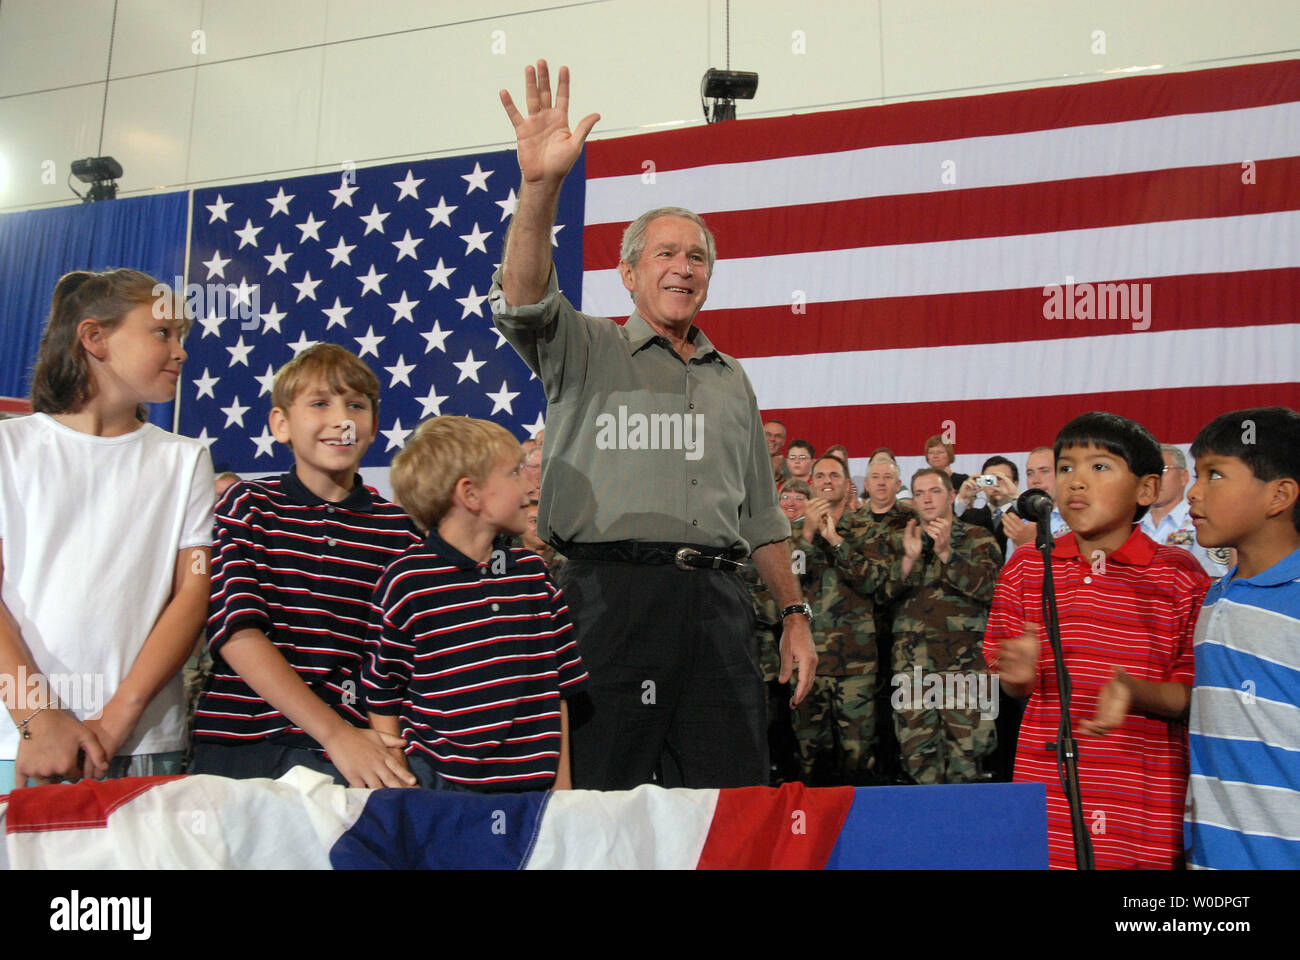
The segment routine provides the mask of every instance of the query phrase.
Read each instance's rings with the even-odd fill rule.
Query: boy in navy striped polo
[[[1202,547],[1235,547],[1239,564],[1210,588],[1195,634],[1196,677],[1191,700],[1189,739],[1191,767],[1184,826],[1189,866],[1222,869],[1300,869],[1300,649],[1300,414],[1287,408],[1277,407],[1226,412],[1201,430],[1190,449],[1196,463],[1196,481],[1187,495],[1198,541]]]
[[[459,417],[440,417],[425,421],[391,463],[394,495],[428,537],[391,563],[375,589],[362,685],[372,727],[406,742],[404,758],[423,787],[482,792],[564,789],[570,787],[568,699],[588,684],[566,605],[537,553],[509,546],[505,537],[525,530],[529,483],[521,473],[522,449],[510,432],[488,421]]]
[[[192,772],[239,778],[278,777],[298,764],[327,773],[338,782],[356,787],[412,786],[415,780],[390,751],[402,741],[369,728],[358,700],[358,676],[373,589],[386,565],[419,538],[405,512],[364,485],[356,470],[377,429],[378,381],[366,364],[341,346],[322,343],[301,352],[275,375],[269,424],[275,439],[291,447],[296,465],[288,474],[232,485],[216,505],[208,636],[214,659],[212,676],[196,710]]]
[[[1137,524],[1158,495],[1164,462],[1159,444],[1141,424],[1110,413],[1092,412],[1073,419],[1057,435],[1054,448],[1060,514],[1071,529],[1055,539],[1051,555],[1063,655],[1072,683],[1071,715],[1078,738],[1078,770],[1083,811],[1098,869],[1171,869],[1181,862],[1181,817],[1187,777],[1186,714],[1193,674],[1192,636],[1209,580],[1194,557],[1182,548],[1157,545]],[[1010,696],[1028,699],[1016,749],[1014,780],[1046,785],[1049,863],[1053,869],[1075,869],[1070,814],[1058,774],[1055,749],[1060,715],[1060,689],[1042,613],[1043,561],[1038,551],[1026,545],[1016,550],[999,575],[985,635],[985,657]]]

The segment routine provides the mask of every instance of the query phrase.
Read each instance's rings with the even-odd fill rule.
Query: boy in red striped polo
[[[1054,445],[1060,513],[1071,529],[1056,540],[1051,557],[1064,659],[1073,684],[1071,715],[1079,750],[1078,767],[1083,810],[1098,869],[1171,868],[1179,864],[1182,848],[1181,824],[1187,777],[1186,717],[1193,674],[1193,629],[1210,581],[1191,553],[1155,543],[1135,525],[1157,497],[1164,460],[1158,443],[1142,425],[1113,414],[1094,412],[1075,418],[1062,429]],[[1043,561],[1037,550],[1028,544],[1018,549],[1004,568],[997,585],[985,635],[985,658],[1011,696],[1028,699],[1017,747],[1014,780],[1046,784],[1050,867],[1063,870],[1076,867],[1069,811],[1057,769],[1056,754],[1046,746],[1057,741],[1060,704],[1056,670],[1042,617]]]
[[[426,788],[487,793],[569,788],[569,699],[588,684],[567,608],[540,555],[510,546],[507,537],[524,532],[530,484],[522,474],[522,447],[507,430],[489,421],[447,416],[426,420],[392,461],[391,476],[395,496],[428,537],[393,561],[375,589],[362,686],[372,728],[407,742],[404,751],[393,753]]]

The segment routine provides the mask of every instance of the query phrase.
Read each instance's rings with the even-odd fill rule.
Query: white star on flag
[[[239,237],[241,241],[238,249],[242,249],[246,245],[257,246],[257,235],[265,228],[252,226],[251,219],[246,219],[246,224],[242,229],[234,231],[235,235]]]
[[[478,375],[478,369],[485,365],[486,361],[475,361],[472,349],[467,352],[466,360],[452,363],[460,370],[460,376],[457,381],[457,384],[467,379],[472,379],[475,383],[479,382]]]
[[[496,204],[502,208],[501,221],[514,214],[516,210],[518,201],[515,190],[511,188],[506,199],[501,201],[495,201]]]
[[[412,172],[409,168],[403,181],[394,181],[394,186],[399,187],[399,195],[397,199],[399,201],[408,196],[418,200],[418,187],[426,181],[423,179],[415,179]]]
[[[545,425],[542,413],[539,412],[534,423],[524,425],[529,435],[529,439],[535,439],[538,433],[544,429]]]
[[[227,212],[234,203],[228,202],[223,202],[222,195],[218,193],[215,204],[206,205],[206,209],[210,211],[211,215],[209,221],[209,225],[219,219],[228,223]]]
[[[328,191],[335,199],[333,208],[336,208],[342,204],[352,206],[352,202],[351,198],[353,193],[357,192],[360,188],[356,186],[349,186],[348,179],[348,175],[345,173],[341,179],[339,187]]]
[[[289,203],[294,199],[294,195],[286,195],[282,185],[278,191],[275,197],[267,198],[267,202],[271,205],[271,212],[268,216],[272,217],[279,213],[289,214]]]
[[[387,213],[381,213],[378,209],[377,204],[372,204],[372,211],[368,214],[358,217],[367,225],[362,237],[370,234],[373,230],[384,234],[383,221],[391,214]]]
[[[404,444],[409,434],[413,432],[413,428],[402,429],[400,418],[395,420],[393,428],[387,430],[379,431],[389,440],[384,452],[391,451],[394,447],[401,448]]]
[[[562,224],[552,226],[551,231],[551,241],[553,247],[558,247],[557,235],[560,230],[564,229],[564,225]]]
[[[401,241],[392,241],[393,246],[397,247],[398,253],[396,260],[398,263],[405,257],[409,256],[413,259],[418,259],[416,248],[419,244],[423,242],[423,238],[412,238],[409,228]]]
[[[265,374],[256,376],[253,379],[259,384],[260,388],[258,397],[271,393],[275,373],[272,366],[269,363]]]
[[[348,245],[344,243],[344,238],[340,235],[338,242],[333,248],[327,248],[327,252],[331,253],[332,259],[331,268],[341,263],[351,266],[350,253],[356,249],[356,245]]]
[[[281,245],[277,242],[275,253],[263,256],[268,262],[269,266],[267,272],[268,275],[278,270],[287,274],[287,263],[289,258],[293,256],[293,252],[285,252],[281,250]]]
[[[394,311],[393,324],[403,319],[414,322],[412,312],[414,308],[421,301],[415,300],[409,300],[405,291],[403,290],[399,301],[387,304]]]
[[[494,405],[491,413],[494,414],[502,410],[514,414],[511,406],[513,399],[519,396],[519,392],[510,392],[508,389],[508,383],[503,380],[501,388],[497,393],[487,392],[486,396],[494,401]]]
[[[206,279],[210,280],[215,276],[225,279],[224,274],[224,267],[231,262],[231,258],[222,258],[218,249],[214,251],[213,257],[207,261],[203,261],[203,265],[208,268],[208,274]]]
[[[225,347],[231,353],[230,367],[240,364],[248,367],[247,356],[253,349],[253,345],[245,345],[242,333],[237,343],[233,346]]]
[[[312,340],[308,339],[305,330],[301,332],[298,340],[287,344],[293,349],[295,357],[308,348],[316,345],[319,341]]]
[[[262,432],[260,436],[250,438],[257,448],[254,457],[259,457],[265,455],[272,458],[274,447],[275,439],[270,433],[265,422],[262,426]]]
[[[199,434],[194,439],[204,444],[205,448],[210,451],[211,446],[219,438],[215,437],[209,437],[207,434],[207,429],[205,425],[201,430]]]
[[[421,418],[432,416],[441,416],[441,403],[449,398],[436,394],[436,387],[431,383],[429,391],[427,395],[417,399],[422,406]]]
[[[438,206],[425,209],[430,214],[432,218],[429,228],[431,229],[440,223],[451,226],[450,218],[450,214],[459,208],[456,206],[450,206],[446,204],[445,197],[440,196]]]
[[[346,330],[347,328],[345,316],[352,311],[352,307],[342,307],[340,298],[336,295],[333,307],[325,308],[322,311],[328,319],[326,326],[327,330],[336,325],[342,326]]]
[[[428,332],[422,332],[421,336],[425,338],[428,344],[425,351],[426,354],[436,349],[446,353],[444,344],[446,339],[451,335],[452,331],[443,331],[440,327],[439,323],[436,319],[432,330]]]
[[[482,170],[480,164],[476,161],[474,171],[470,174],[460,177],[468,182],[466,194],[470,194],[476,189],[481,189],[485,192],[487,191],[486,180],[495,172],[491,170],[487,171]]]
[[[384,369],[392,375],[389,388],[395,387],[400,382],[410,387],[409,373],[417,368],[414,364],[405,364],[404,355],[399,355],[397,364],[393,366],[386,366]]]
[[[199,322],[204,329],[201,339],[214,334],[219,340],[221,335],[220,331],[221,324],[226,318],[215,313],[210,313],[205,317],[200,317]]]
[[[465,298],[455,298],[457,302],[461,304],[463,308],[461,319],[465,319],[472,314],[483,318],[482,303],[488,299],[487,295],[476,295],[476,289],[472,284],[468,294]]]
[[[313,239],[320,241],[319,230],[327,221],[323,220],[316,220],[310,211],[307,220],[303,223],[295,225],[301,232],[300,243],[305,242],[309,236]]]
[[[439,257],[438,261],[434,269],[424,271],[430,278],[429,290],[431,291],[438,285],[450,290],[449,279],[450,275],[455,272],[457,268],[453,267],[445,267],[443,258]]]
[[[378,345],[387,337],[375,335],[372,324],[364,336],[354,338],[360,346],[358,353],[358,357],[364,357],[367,353],[371,353],[377,358],[379,358]]]
[[[485,243],[486,239],[492,235],[492,232],[481,232],[477,221],[473,227],[472,233],[468,235],[460,235],[460,239],[464,240],[467,245],[465,253],[467,255],[476,249],[486,253],[486,248]]]
[[[367,274],[363,276],[358,276],[356,279],[362,283],[362,291],[361,296],[372,291],[382,296],[381,283],[389,274],[378,274],[373,263],[372,263]]]
[[[220,408],[223,413],[226,413],[227,419],[224,426],[227,428],[235,424],[244,428],[243,415],[251,408],[247,406],[241,406],[237,395],[230,406]]]
[[[262,334],[264,335],[273,330],[278,334],[284,335],[279,323],[288,315],[283,311],[279,311],[277,303],[273,302],[269,311],[265,311],[260,315],[263,322]]]
[[[193,380],[193,383],[199,388],[195,399],[200,399],[206,395],[215,399],[215,394],[212,388],[219,382],[221,378],[211,376],[206,366],[201,377]]]
[[[296,302],[301,302],[304,298],[316,299],[315,290],[324,280],[313,280],[309,271],[305,271],[302,281],[290,283],[300,292]]]

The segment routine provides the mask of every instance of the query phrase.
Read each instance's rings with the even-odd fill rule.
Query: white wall
[[[725,0],[474,0],[116,0],[88,0],[4,0],[0,5],[0,212],[76,201],[65,185],[70,160],[102,153],[116,157],[125,168],[120,195],[285,176],[398,159],[509,146],[513,141],[495,92],[503,85],[520,92],[523,64],[539,55],[574,68],[574,113],[602,112],[595,136],[615,136],[701,122],[697,87],[706,67],[724,65]],[[731,65],[761,74],[757,100],[740,106],[740,116],[770,115],[1089,80],[1130,71],[1187,69],[1300,56],[1300,5],[1293,0],[828,0],[732,0]],[[1105,32],[1105,53],[1093,53],[1097,29]]]

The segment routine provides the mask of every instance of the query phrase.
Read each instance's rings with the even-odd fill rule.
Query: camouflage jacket
[[[931,549],[923,552],[905,581],[902,576],[903,545],[901,528],[889,532],[890,568],[879,597],[893,603],[893,632],[895,643],[916,647],[923,644],[929,669],[962,671],[983,668],[981,649],[983,631],[1002,559],[994,538],[984,528],[955,519],[952,527],[949,562],[943,563]]]
[[[758,643],[759,664],[765,681],[778,679],[780,669],[779,638],[781,631],[780,607],[769,589],[760,576],[751,556],[747,558],[740,574],[751,594],[755,618],[755,636]],[[795,570],[795,558],[793,541],[798,538],[802,523],[802,519],[791,525],[791,539],[785,542],[791,548],[791,568]]]
[[[801,537],[796,543],[796,570],[801,549],[804,555],[804,571],[800,577],[805,596],[813,610],[813,634],[819,656],[817,674],[824,676],[858,676],[874,671],[877,658],[873,599],[887,578],[890,561],[886,534],[900,521],[888,517],[877,523],[866,506],[858,510],[845,513],[836,525],[837,533],[844,539],[834,548],[818,533],[809,542]]]

